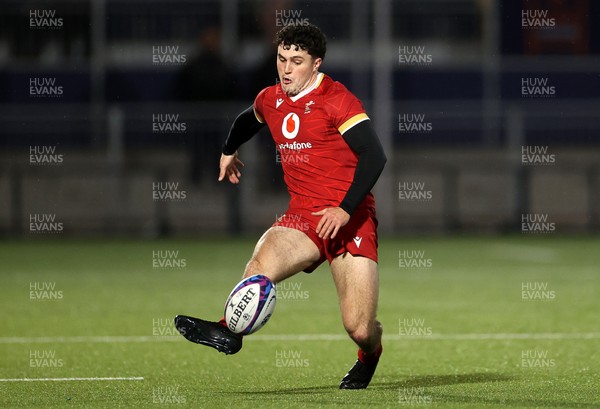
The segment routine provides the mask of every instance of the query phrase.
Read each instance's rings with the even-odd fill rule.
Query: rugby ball
[[[225,318],[228,328],[235,333],[245,335],[250,334],[258,330],[265,325],[271,316],[274,310],[276,302],[276,286],[272,283],[270,279],[263,275],[256,275],[245,278],[237,284],[229,296],[225,306]]]

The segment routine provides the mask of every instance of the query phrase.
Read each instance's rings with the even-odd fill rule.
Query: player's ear
[[[322,58],[319,57],[315,59],[313,63],[313,71],[317,71],[319,68],[322,62]]]

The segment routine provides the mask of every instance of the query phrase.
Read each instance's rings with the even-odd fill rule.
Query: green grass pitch
[[[177,313],[216,319],[221,316],[225,298],[238,280],[254,245],[254,239],[166,241],[77,241],[64,238],[0,243],[2,324],[0,328],[0,408],[61,407],[109,408],[182,407],[207,408],[305,407],[546,408],[600,408],[600,238],[526,235],[510,237],[381,238],[380,249],[381,287],[379,317],[384,326],[384,354],[369,389],[360,391],[339,391],[339,381],[356,359],[356,349],[341,327],[335,289],[326,264],[310,275],[300,274],[279,286],[276,312],[266,327],[245,339],[243,351],[231,357],[186,341],[175,332],[170,322]],[[22,381],[43,378],[68,380]]]

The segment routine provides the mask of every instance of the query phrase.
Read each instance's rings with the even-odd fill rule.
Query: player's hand
[[[238,158],[237,150],[233,155],[228,155],[222,154],[220,160],[220,171],[218,181],[222,181],[227,175],[229,181],[233,184],[238,184],[240,181],[241,173],[237,167],[242,167],[245,165]]]
[[[312,215],[317,216],[322,216],[316,228],[316,232],[321,239],[335,238],[340,228],[346,225],[350,219],[350,215],[346,211],[339,207],[332,207],[330,208],[326,208],[318,212],[313,212]]]

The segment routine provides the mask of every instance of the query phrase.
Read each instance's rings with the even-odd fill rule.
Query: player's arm
[[[239,183],[239,177],[242,175],[238,168],[245,165],[237,158],[237,149],[244,143],[251,139],[265,124],[258,119],[254,111],[253,105],[240,113],[234,121],[227,138],[224,144],[220,161],[220,171],[218,180],[222,181],[226,175],[229,181],[235,184]]]
[[[387,159],[379,139],[374,130],[370,120],[366,120],[359,123],[345,132],[342,136],[351,149],[358,155],[358,161],[353,180],[351,185],[344,198],[339,206],[350,215],[354,212],[374,186],[383,170]]]
[[[234,121],[227,138],[224,144],[222,154],[232,156],[241,145],[251,139],[265,124],[264,122],[260,122],[254,112],[253,106],[250,107],[241,112]]]
[[[312,214],[323,216],[317,225],[316,232],[322,239],[335,238],[340,228],[347,224],[352,214],[372,189],[380,175],[387,160],[380,142],[372,127],[370,119],[359,123],[343,133],[342,137],[353,151],[358,154],[358,161],[352,183],[344,198],[338,207],[332,208],[327,208]]]

